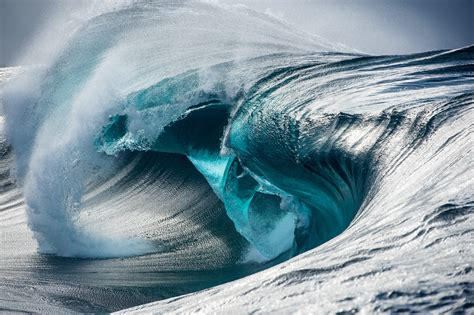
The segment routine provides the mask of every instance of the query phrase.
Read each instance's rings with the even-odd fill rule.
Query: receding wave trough
[[[277,20],[242,7],[183,1],[154,3],[138,2],[106,10],[81,21],[46,65],[17,69],[0,69],[2,84],[2,139],[0,145],[0,233],[2,244],[0,256],[0,303],[6,311],[112,311],[203,289],[255,273],[251,276],[179,299],[153,303],[134,310],[219,312],[225,309],[245,311],[303,310],[340,311],[447,311],[472,309],[473,176],[472,139],[474,71],[474,47],[397,56],[367,56],[296,30]]]

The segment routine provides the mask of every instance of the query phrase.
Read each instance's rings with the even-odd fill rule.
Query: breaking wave
[[[294,29],[280,22],[242,7],[213,5],[201,2],[130,4],[93,17],[76,29],[60,52],[48,64],[27,70],[4,89],[5,134],[15,153],[15,171],[25,199],[29,227],[33,231],[40,252],[68,257],[109,258],[150,254],[171,255],[185,248],[186,255],[209,268],[224,261],[239,265],[286,259],[316,247],[341,234],[351,225],[348,240],[379,233],[416,235],[459,220],[467,220],[472,208],[472,130],[474,47],[401,56],[371,56],[355,53]]]

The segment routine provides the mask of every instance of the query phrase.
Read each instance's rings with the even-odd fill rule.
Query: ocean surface
[[[474,116],[474,46],[408,55],[371,56],[294,29],[282,21],[243,7],[193,1],[136,2],[100,7],[69,23],[63,39],[40,64],[0,69],[0,311],[56,313],[128,311],[147,312],[329,313],[344,312],[473,312],[474,214],[473,128]]]

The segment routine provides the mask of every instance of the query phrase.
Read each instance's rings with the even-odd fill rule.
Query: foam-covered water
[[[177,300],[161,302],[136,310],[175,311],[311,311],[449,311],[472,309],[472,171],[473,47],[401,56],[365,56],[296,30],[281,22],[239,6],[225,6],[200,2],[134,3],[99,12],[79,24],[46,64],[25,70],[2,88],[4,136],[2,142],[2,252],[0,267],[3,279],[0,298],[6,310],[69,311],[110,311],[202,289],[274,266],[244,279]]]

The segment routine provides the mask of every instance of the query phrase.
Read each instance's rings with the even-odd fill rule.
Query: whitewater
[[[204,1],[134,1],[90,8],[68,23],[60,45],[49,47],[48,58],[36,65],[25,57],[26,66],[0,69],[1,108],[0,151],[0,311],[57,313],[96,312],[220,313],[469,312],[474,310],[473,194],[474,46],[406,55],[371,56],[296,29],[282,21],[243,6]],[[42,38],[34,44],[32,52],[46,49]]]

